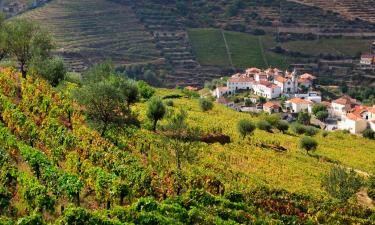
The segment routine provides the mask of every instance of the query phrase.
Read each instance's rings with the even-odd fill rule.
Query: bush
[[[318,133],[318,129],[314,127],[310,126],[306,126],[305,129],[305,134],[309,136],[314,136]]]
[[[54,57],[54,58],[47,60],[42,63],[39,63],[36,69],[37,73],[49,82],[52,86],[56,87],[61,81],[65,79],[67,71],[63,59],[59,57]]]
[[[212,109],[213,107],[213,102],[208,99],[204,98],[201,98],[199,101],[199,103],[201,110],[205,112],[206,111],[208,111]]]
[[[165,104],[168,106],[173,107],[174,105],[174,104],[173,100],[169,99],[170,100],[165,101]]]
[[[266,121],[262,120],[260,121],[258,121],[257,126],[258,129],[263,130],[269,132],[273,131],[272,130],[272,127],[270,123]]]
[[[300,124],[296,123],[294,125],[293,123],[292,129],[294,133],[299,134],[300,134],[300,135],[305,133],[306,131],[306,127]]]
[[[325,131],[323,132],[322,133],[322,137],[327,137],[329,134],[329,132]]]
[[[311,151],[316,150],[316,149],[318,145],[318,143],[313,139],[311,137],[305,136],[306,137],[302,137],[300,141],[300,148],[306,150],[307,154],[308,153]]]
[[[375,200],[375,176],[370,176],[369,180],[368,181],[368,195],[371,199]]]
[[[352,170],[348,172],[343,168],[336,166],[331,169],[330,173],[323,177],[322,182],[322,187],[333,197],[338,199],[343,202],[347,201],[350,197],[354,196],[357,192],[363,185],[363,179],[358,176],[356,172]]]
[[[284,120],[280,120],[280,122],[279,120],[275,127],[280,131],[283,133],[285,133],[289,128],[289,124],[288,122]]]
[[[375,133],[374,131],[370,129],[366,129],[363,133],[363,137],[364,137],[371,140],[375,140]]]
[[[238,121],[237,128],[238,132],[240,133],[243,138],[243,139],[248,135],[252,134],[253,132],[256,128],[254,124],[250,121],[245,119]]]

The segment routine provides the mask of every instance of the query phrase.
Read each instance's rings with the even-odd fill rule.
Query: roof
[[[275,108],[273,109],[277,108],[280,108],[280,105],[274,102],[268,102],[263,105],[263,106],[267,108]]]
[[[346,113],[346,118],[350,120],[357,121],[363,120],[364,119],[360,116],[353,113],[348,113],[347,115]]]
[[[249,73],[257,73],[261,71],[261,70],[255,67],[250,68],[246,69],[246,72]]]
[[[333,103],[334,103],[342,105],[350,105],[351,103],[351,99],[347,97],[341,97],[341,98],[334,100]]]
[[[223,87],[218,87],[216,88],[220,91],[225,91],[229,90],[229,88],[225,86]]]
[[[280,87],[268,81],[263,80],[256,83],[259,85],[266,86],[266,87],[271,88],[275,88]]]
[[[195,91],[199,89],[196,87],[190,86],[186,86],[185,89],[191,91]]]
[[[295,104],[310,104],[313,102],[304,99],[298,98],[294,98],[287,101]]]
[[[227,104],[233,102],[229,100],[231,99],[229,99],[224,97],[221,97],[217,99],[217,102],[221,104]]]
[[[372,54],[362,54],[361,57],[361,59],[365,59],[363,58],[369,59],[373,59],[374,55]]]
[[[320,103],[328,108],[332,107],[331,106],[331,103],[327,101],[323,101]]]
[[[287,82],[288,79],[281,76],[277,76],[275,79],[277,81],[281,83],[283,83]]]
[[[228,79],[228,82],[252,82],[253,80],[252,78],[248,77],[232,77]]]
[[[303,79],[313,80],[317,78],[316,77],[308,73],[306,73],[302,75],[301,74],[300,78]]]
[[[375,114],[375,106],[368,108],[368,111]]]

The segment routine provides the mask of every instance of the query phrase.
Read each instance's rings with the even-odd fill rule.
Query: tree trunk
[[[21,77],[26,78],[26,76],[27,72],[25,68],[25,64],[23,63],[22,62],[20,68],[22,75],[23,76]]]
[[[103,128],[102,129],[101,135],[103,138],[107,130],[107,124],[104,124]]]
[[[158,120],[154,120],[153,127],[153,128],[154,133],[156,131],[157,121]]]
[[[79,208],[80,204],[80,196],[79,192],[78,192],[75,197],[75,202],[76,206],[78,206]]]

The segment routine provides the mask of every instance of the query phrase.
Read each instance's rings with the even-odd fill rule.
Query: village
[[[217,86],[210,92],[217,102],[227,107],[240,112],[257,113],[266,113],[270,114],[279,113],[283,119],[289,122],[295,122],[300,113],[308,113],[311,117],[311,124],[318,126],[323,129],[328,130],[346,130],[353,134],[360,134],[367,129],[371,129],[375,132],[375,106],[365,106],[355,99],[345,96],[329,101],[325,101],[320,91],[317,90],[315,82],[316,78],[313,74],[305,73],[298,75],[298,71],[282,71],[276,68],[271,68],[264,70],[256,68],[248,68],[242,73],[235,74],[228,78],[221,78],[222,84]]]

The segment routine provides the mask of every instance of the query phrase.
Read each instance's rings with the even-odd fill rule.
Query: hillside
[[[237,121],[244,117],[256,121],[263,118],[236,112],[216,104],[212,111],[202,112],[199,108],[197,99],[184,97],[183,91],[160,89],[155,94],[165,98],[173,98],[173,106],[168,107],[169,112],[185,109],[188,114],[187,125],[201,135],[228,135],[232,142],[225,144],[210,144],[200,141],[183,142],[168,136],[168,117],[160,122],[157,133],[148,129],[150,122],[145,118],[146,102],[140,102],[132,108],[138,113],[142,128],[128,127],[124,129],[117,128],[104,137],[89,127],[81,107],[70,100],[71,91],[78,87],[74,84],[66,83],[58,89],[51,88],[45,81],[30,77],[24,79],[11,68],[2,68],[0,72],[0,164],[1,168],[0,187],[0,223],[15,221],[28,224],[43,220],[58,224],[124,224],[128,223],[143,224],[227,224],[254,223],[267,224],[271,223],[342,224],[371,224],[375,218],[375,211],[350,204],[340,204],[330,199],[320,185],[320,178],[328,172],[333,162],[366,173],[375,173],[375,142],[340,132],[334,132],[325,137],[319,133],[315,137],[319,144],[317,151],[310,156],[298,148],[299,136],[289,131],[286,135],[274,130],[272,135],[258,129],[250,139],[242,139],[236,132]],[[176,168],[176,148],[183,152],[180,169]],[[272,146],[282,146],[287,151],[279,152],[273,150]]]
[[[163,63],[163,60],[153,41],[152,36],[147,32],[130,7],[105,0],[84,0],[80,1],[70,0],[53,0],[45,6],[31,11],[21,16],[40,22],[45,27],[52,32],[56,40],[59,54],[62,54],[73,70],[81,72],[91,65],[102,61],[106,59],[111,59],[118,65],[137,63]]]

